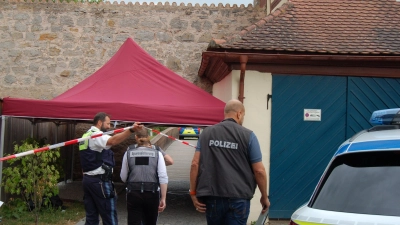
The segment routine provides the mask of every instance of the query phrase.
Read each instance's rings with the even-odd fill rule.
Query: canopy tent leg
[[[53,138],[55,138],[54,142],[57,143],[58,143],[58,137],[59,125],[60,124],[56,123],[56,128],[55,137]]]
[[[56,130],[54,138],[54,140],[55,138],[54,143],[58,143],[58,139],[59,127],[59,123],[57,122],[53,123],[56,125]],[[64,166],[64,183],[66,183],[66,177],[65,170],[66,172],[65,167],[66,167],[64,163],[63,168]],[[60,156],[61,154],[61,149],[60,151]]]
[[[71,163],[71,176],[70,180],[72,183],[73,179],[74,165],[74,147],[72,146],[70,146],[72,154]],[[72,128],[73,134],[72,134],[73,136],[71,137],[74,137],[76,132],[76,123],[73,123],[73,130]],[[70,133],[71,135],[71,132]]]
[[[34,138],[34,131],[36,123],[33,121],[35,120],[31,121],[31,132],[30,137],[33,138]]]
[[[5,130],[6,116],[1,116],[1,131],[0,148],[0,156],[3,157],[4,152]],[[0,184],[2,180],[2,172],[3,162],[0,162]],[[0,187],[0,200],[2,196],[2,190]]]

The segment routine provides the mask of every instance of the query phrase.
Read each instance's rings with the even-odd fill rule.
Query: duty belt
[[[100,178],[101,179],[102,178],[102,174],[93,175],[85,174],[84,175],[89,177]]]
[[[90,175],[86,174],[84,175],[90,177],[94,178],[98,178],[105,182],[112,181],[112,174],[106,174]]]
[[[158,190],[159,184],[154,182],[131,182],[127,184],[127,188],[129,192],[132,191],[141,191],[143,194],[143,191],[152,191],[153,193]]]

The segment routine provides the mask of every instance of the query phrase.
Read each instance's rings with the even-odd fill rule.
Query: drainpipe
[[[243,104],[244,100],[244,80],[245,76],[246,66],[248,60],[248,56],[239,55],[240,63],[240,77],[239,92],[239,96],[238,98]]]

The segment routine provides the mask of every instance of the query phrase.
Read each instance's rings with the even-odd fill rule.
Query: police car
[[[381,224],[389,225],[400,224],[400,108],[375,111],[372,115],[370,121],[375,126],[369,129],[360,132],[342,144],[334,155],[322,176],[309,201],[294,212],[291,218],[290,225],[336,224],[341,225],[374,225]]]
[[[178,128],[179,134],[179,139],[184,139],[186,137],[198,138],[201,132],[201,128],[197,127],[180,127]]]

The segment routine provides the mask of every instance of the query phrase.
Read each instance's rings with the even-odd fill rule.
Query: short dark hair
[[[100,121],[104,122],[107,116],[108,117],[110,118],[110,115],[104,112],[100,112],[96,114],[93,120],[93,125],[97,125],[98,121]]]

